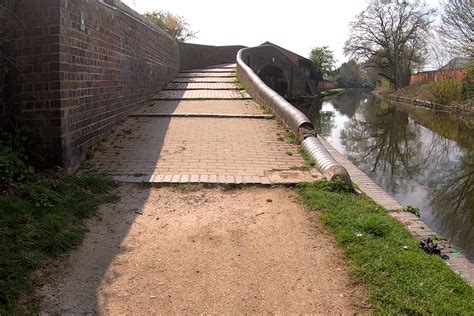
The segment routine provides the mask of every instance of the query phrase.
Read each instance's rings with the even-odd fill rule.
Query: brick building
[[[453,58],[444,66],[437,70],[429,71],[419,72],[415,74],[411,75],[410,81],[410,85],[414,85],[419,84],[430,81],[435,81],[447,78],[463,79],[466,73],[465,70],[469,62],[469,58]]]

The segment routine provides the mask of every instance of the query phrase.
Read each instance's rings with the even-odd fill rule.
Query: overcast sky
[[[255,46],[264,42],[269,41],[295,52],[307,58],[312,47],[327,45],[332,49],[339,65],[348,59],[343,55],[343,45],[349,34],[349,23],[353,17],[365,8],[367,0],[274,0],[270,1],[254,0],[241,0],[235,1],[215,0],[121,0],[140,13],[156,10],[165,10],[185,17],[193,30],[199,31],[197,38],[188,42],[213,45],[228,45],[239,44],[247,46]],[[433,7],[438,7],[438,0],[426,0]]]

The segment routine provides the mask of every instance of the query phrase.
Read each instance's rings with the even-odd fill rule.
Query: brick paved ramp
[[[176,100],[172,101],[166,100],[158,100],[150,102],[133,113],[136,115],[144,114],[163,113],[196,114],[194,113],[221,114],[229,114],[259,115],[263,113],[259,105],[252,100],[208,100],[204,101],[200,100]]]
[[[198,90],[164,90],[152,98],[154,100],[200,100],[198,99],[207,100],[223,100],[228,99],[232,100],[247,99],[251,99],[250,95],[244,91],[232,90]]]
[[[214,83],[218,82],[231,83],[235,82],[235,78],[231,77],[216,77],[212,78],[206,77],[182,77],[178,78],[174,78],[173,83],[180,83],[185,82],[183,83],[199,82],[204,83],[202,82],[209,83]]]
[[[167,90],[162,91],[152,100],[132,114],[120,127],[116,129],[101,151],[97,153],[92,162],[93,169],[111,174],[119,181],[130,182],[183,183],[252,183],[259,184],[307,182],[316,180],[319,175],[304,168],[305,163],[300,155],[298,146],[281,140],[284,129],[269,115],[263,115],[263,109],[248,96],[245,91],[239,91],[233,85],[219,90],[195,87],[191,90],[173,90],[177,83],[170,83]],[[234,74],[235,66],[226,65],[209,69],[219,71],[227,70]],[[213,84],[220,84],[220,77],[207,76],[202,78]],[[208,68],[191,72],[203,74],[212,73]]]
[[[174,82],[168,84],[164,90],[231,90],[236,88],[235,84],[230,82],[214,82],[216,83],[208,82],[191,82],[187,83],[183,82]]]

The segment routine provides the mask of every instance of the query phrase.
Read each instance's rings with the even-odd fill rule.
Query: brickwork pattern
[[[152,101],[138,109],[134,114],[166,113],[192,114],[199,113],[206,113],[233,114],[256,115],[262,114],[262,108],[252,100],[209,100],[205,101],[193,100],[167,101],[161,100],[159,101]]]
[[[316,179],[309,171],[301,171],[305,160],[298,154],[299,147],[282,140],[280,135],[285,131],[270,115],[262,115],[263,108],[251,100],[243,100],[242,92],[233,88],[228,90],[168,90],[160,92],[158,96],[176,100],[153,100],[148,102],[127,119],[106,144],[105,149],[97,154],[93,161],[93,168],[116,176],[117,180],[129,182],[160,182],[253,183],[267,184],[273,183],[292,183]],[[186,100],[189,96],[202,98],[194,101]],[[227,97],[236,98],[236,100],[220,100]],[[225,115],[235,115],[231,119]],[[209,117],[207,113],[218,117]]]
[[[12,53],[18,70],[13,98],[15,103],[14,109],[8,109],[14,113],[6,113],[7,115],[20,114],[31,132],[30,140],[34,145],[30,149],[35,155],[43,157],[47,160],[61,162],[61,121],[60,102],[61,92],[60,81],[62,76],[59,65],[61,44],[60,37],[61,1],[57,0],[46,1],[38,0],[17,0],[14,14],[20,20],[13,39],[14,49]]]
[[[198,68],[213,68],[232,67],[233,64],[228,63],[235,63],[237,52],[245,46],[215,46],[186,43],[181,42],[179,45],[180,69],[183,70]],[[214,66],[215,67],[209,67],[207,66]]]
[[[220,78],[224,78],[228,77],[235,78],[235,74],[231,72],[192,72],[187,73],[182,73],[178,74],[177,78],[185,78],[202,77],[213,78],[217,77]]]
[[[107,172],[114,175],[132,175],[136,174],[151,175],[187,175],[248,176],[265,177],[265,171],[278,170],[290,170],[300,167],[305,163],[299,155],[297,146],[279,140],[275,132],[280,129],[274,120],[246,119],[180,118],[173,119],[154,117],[152,118],[129,118],[111,138],[102,152],[98,153],[94,160],[94,167],[101,171]],[[131,131],[127,135],[124,131]],[[286,152],[292,152],[291,156]]]
[[[191,83],[195,82],[208,83],[220,83],[218,82],[225,83],[230,83],[235,82],[235,78],[227,77],[215,77],[211,78],[203,77],[195,77],[193,78],[176,78],[172,81],[175,83]]]
[[[17,0],[16,14],[21,21],[15,33],[15,57],[19,66],[16,101],[19,111],[28,126],[32,128],[33,141],[36,145],[32,150],[36,155],[43,156],[50,164],[59,164],[68,167],[76,164],[97,141],[109,132],[135,107],[153,95],[178,73],[178,45],[169,35],[148,26],[130,15],[114,9],[96,0]]]
[[[107,133],[136,106],[150,97],[176,75],[178,68],[178,45],[174,40],[162,31],[157,31],[124,14],[101,5],[96,1],[69,1],[67,7],[62,10],[63,21],[62,30],[65,46],[61,51],[64,55],[64,62],[60,62],[60,68],[67,76],[61,83],[66,92],[62,97],[62,107],[63,115],[68,131],[65,141],[70,144],[67,156],[72,159],[84,156],[87,150],[97,142],[99,138]],[[84,19],[84,26],[81,30],[81,19]]]
[[[193,82],[189,83],[169,83],[165,88],[165,89],[174,90],[228,90],[237,89],[235,84],[233,83],[228,83],[222,82],[212,83]]]
[[[244,91],[228,90],[163,90],[151,99],[158,100],[168,100],[166,99],[175,100],[198,99],[210,100],[237,99],[251,99],[250,95]]]
[[[226,67],[219,68],[215,67],[217,68],[207,68],[203,70],[204,69],[197,69],[183,70],[180,72],[181,74],[192,73],[205,73],[203,72],[210,73],[223,73],[236,72],[238,68],[234,67],[230,67],[224,68]]]

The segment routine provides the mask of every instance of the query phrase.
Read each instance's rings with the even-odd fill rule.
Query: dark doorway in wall
[[[280,95],[287,98],[288,92],[288,83],[285,75],[282,69],[276,66],[272,65],[266,65],[259,71],[258,75],[263,82]]]

